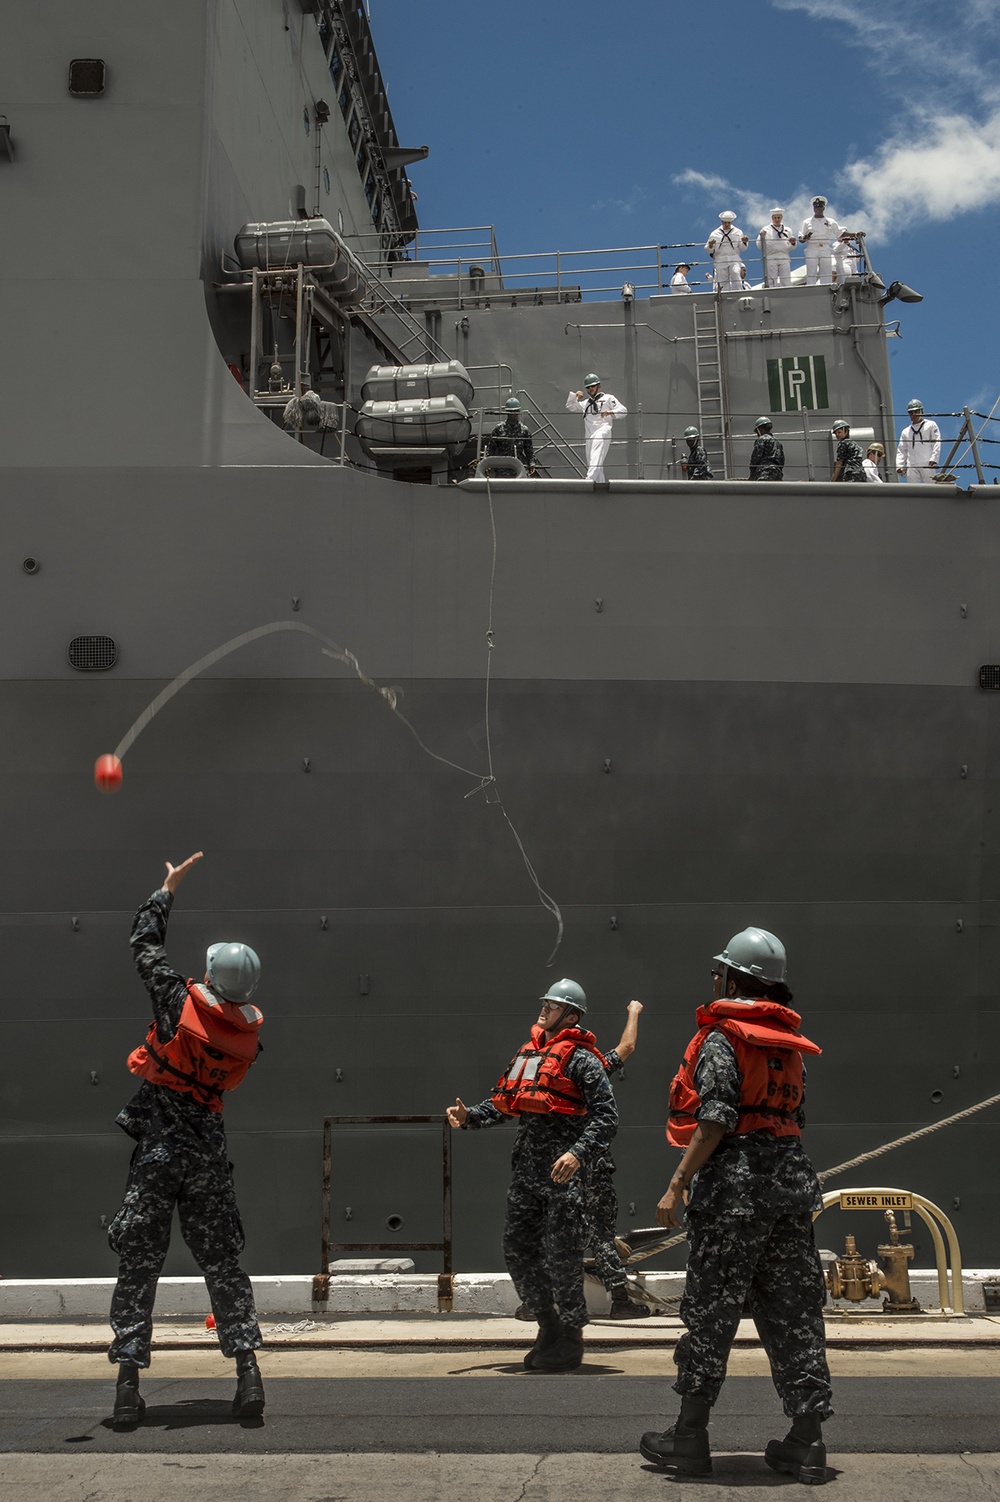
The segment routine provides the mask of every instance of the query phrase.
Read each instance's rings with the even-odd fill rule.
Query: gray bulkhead
[[[126,26],[109,3],[47,6],[45,29],[8,6],[0,56],[19,59],[3,95],[18,153],[0,166],[1,311],[13,356],[3,362],[4,734],[0,1167],[8,1206],[1,1256],[5,1276],[110,1274],[104,1227],[120,1200],[129,1147],[111,1123],[132,1084],[123,1066],[148,1014],[125,944],[131,913],[170,859],[207,851],[176,903],[169,950],[179,968],[197,974],[205,943],[227,934],[248,939],[264,957],[265,1054],[226,1109],[253,1270],[314,1271],[319,1245],[320,1123],[324,1114],[429,1112],[486,1094],[532,1019],[535,998],[557,971],[584,982],[601,1043],[616,1041],[630,995],[646,1000],[638,1053],[619,1089],[618,1185],[624,1224],[648,1223],[671,1166],[662,1138],[666,1091],[720,942],[752,920],[783,936],[809,1031],[825,1048],[810,1077],[810,1150],[821,1167],[992,1093],[999,1017],[991,966],[1000,897],[995,809],[997,701],[975,687],[979,663],[1000,660],[993,582],[1000,552],[993,490],[767,486],[493,486],[497,542],[492,750],[503,801],[567,926],[554,971],[543,967],[555,936],[498,811],[460,774],[428,759],[379,697],[301,637],[271,638],[231,657],[172,701],[127,754],[121,794],[101,800],[89,772],[165,682],[214,645],[268,620],[300,618],[356,653],[367,674],[404,690],[400,704],[431,749],[477,772],[485,767],[483,675],[492,532],[484,490],[396,483],[322,461],[253,409],[221,352],[238,325],[205,288],[242,222],[285,216],[316,163],[302,115],[327,88],[313,19],[280,0],[173,4]],[[685,401],[684,355],[647,330],[628,335],[620,303],[441,310],[468,364],[510,363],[513,383],[556,412],[591,361],[626,402],[633,379],[650,445],[646,478],[663,475]],[[335,1236],[372,1239],[399,1213],[407,1240],[435,1237],[438,1152],[432,1137],[357,1132],[334,1180]],[[967,1263],[991,1264],[997,1190],[981,1173],[998,1128],[982,1118],[887,1160],[874,1176],[953,1205]],[[510,1130],[456,1139],[457,1266],[496,1268]],[[733,413],[765,412],[769,350],[759,295],[732,363]],[[804,354],[823,354],[852,417],[876,399],[856,374],[853,335],[818,331]],[[323,134],[347,226],[360,223],[365,197],[336,114]],[[111,85],[103,100],[68,100],[64,72],[71,56],[107,55]],[[115,637],[119,663],[106,674],[77,674],[66,662],[68,640],[95,631]],[[793,295],[799,326],[878,320],[871,302],[838,314],[829,290]],[[641,301],[632,315],[679,339],[691,310]],[[76,228],[69,247],[29,229],[57,202]],[[890,406],[880,338],[861,331],[862,349]],[[566,322],[610,322],[601,334],[564,333]],[[166,1271],[191,1266],[178,1242]]]

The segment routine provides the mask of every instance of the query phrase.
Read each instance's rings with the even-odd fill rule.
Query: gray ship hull
[[[176,965],[197,973],[203,945],[225,931],[250,941],[265,957],[265,1055],[226,1109],[253,1266],[281,1270],[318,1266],[321,1121],[326,1114],[428,1113],[485,1095],[531,1019],[555,935],[499,811],[469,778],[428,758],[378,695],[297,634],[252,644],[177,695],[134,743],[117,798],[97,795],[89,771],[169,678],[213,644],[270,619],[302,620],[356,653],[368,675],[403,690],[399,703],[429,748],[474,771],[485,770],[483,667],[492,535],[483,491],[391,484],[338,470],[104,471],[8,478],[7,558],[37,554],[40,572],[16,575],[2,608],[19,663],[5,683],[4,1098],[5,1275],[105,1275],[115,1267],[101,1224],[115,1212],[129,1147],[111,1120],[132,1086],[123,1061],[144,1030],[145,1001],[125,944],[132,909],[170,859],[204,847],[207,861],[181,892],[170,927]],[[662,1137],[666,1090],[720,942],[751,920],[781,933],[791,954],[793,986],[824,1053],[810,1073],[809,1147],[820,1168],[988,1095],[997,1018],[988,962],[999,908],[991,816],[996,703],[975,687],[978,664],[997,655],[989,589],[996,548],[993,493],[886,492],[781,486],[570,490],[543,484],[534,491],[493,486],[497,542],[491,730],[494,766],[504,803],[567,927],[554,969],[585,981],[600,1041],[615,1042],[630,995],[646,1000],[639,1053],[620,1088],[619,1187],[624,1223],[647,1223],[671,1161]],[[433,1132],[356,1131],[335,1156],[334,1235],[347,1239],[415,1239],[437,1238],[440,1173]],[[967,1262],[990,1263],[996,1205],[978,1167],[996,1129],[980,1119],[887,1160],[874,1179],[914,1187],[956,1214]],[[496,1267],[510,1130],[456,1139],[456,1255],[459,1268]],[[55,666],[79,631],[112,634],[121,653],[114,673],[83,677]],[[167,1271],[191,1265],[176,1246]]]

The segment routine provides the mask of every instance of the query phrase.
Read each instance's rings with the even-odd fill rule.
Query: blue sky
[[[1000,393],[998,294],[1000,275],[1000,0],[868,0],[717,0],[710,6],[684,6],[676,0],[541,0],[485,5],[455,0],[370,0],[371,22],[400,140],[405,145],[428,144],[431,156],[410,168],[422,228],[494,223],[501,253],[704,240],[728,207],[753,239],[773,203],[785,206],[788,222],[800,221],[813,194],[823,193],[840,224],[867,230],[872,261],[886,283],[898,277],[925,295],[922,305],[891,305],[904,337],[890,342],[895,406],[917,394],[929,411],[955,411],[966,403],[987,413]]]

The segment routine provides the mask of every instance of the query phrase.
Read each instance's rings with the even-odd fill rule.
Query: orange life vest
[[[733,1046],[743,1081],[737,1124],[730,1136],[766,1129],[778,1137],[801,1136],[795,1114],[803,1101],[803,1053],[819,1054],[821,1049],[797,1031],[802,1018],[794,1010],[767,999],[722,999],[696,1011],[699,1030],[689,1044],[680,1067],[670,1086],[667,1138],[672,1145],[686,1147],[694,1134],[700,1101],[694,1082],[695,1068],[704,1039],[714,1030],[721,1031]]]
[[[495,1087],[491,1102],[504,1114],[510,1115],[551,1113],[561,1115],[581,1116],[586,1114],[586,1104],[578,1087],[565,1073],[565,1065],[576,1049],[583,1048],[594,1055],[606,1070],[608,1062],[597,1048],[595,1035],[576,1027],[561,1030],[546,1044],[544,1029],[536,1025],[532,1027],[530,1040],[519,1051]]]
[[[217,998],[207,986],[188,980],[188,992],[174,1037],[166,1044],[159,1042],[155,1022],[151,1025],[144,1044],[133,1051],[127,1062],[130,1072],[148,1081],[190,1095],[214,1112],[223,1111],[222,1094],[237,1087],[245,1077],[260,1048],[258,1033],[263,1020],[262,1013],[250,1003],[237,1004]]]

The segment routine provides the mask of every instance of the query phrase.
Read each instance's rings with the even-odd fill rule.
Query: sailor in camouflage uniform
[[[756,437],[751,455],[749,470],[749,478],[754,481],[783,480],[784,460],[783,445],[772,435],[772,420],[762,415],[754,425]]]
[[[682,460],[681,468],[688,480],[708,480],[714,478],[708,459],[707,453],[702,443],[699,428],[690,425],[684,432],[684,437],[687,443],[688,453],[686,460]]]
[[[506,419],[491,430],[485,446],[485,455],[489,457],[513,457],[518,459],[528,473],[535,474],[533,442],[530,430],[520,420],[521,403],[515,396],[505,402]]]
[[[675,1350],[681,1408],[677,1423],[663,1434],[645,1433],[639,1446],[644,1458],[678,1474],[703,1475],[712,1472],[707,1425],[724,1380],[729,1352],[746,1305],[757,1328],[791,1429],[785,1439],[768,1443],[764,1458],[770,1467],[815,1485],[828,1479],[821,1424],[832,1413],[823,1316],[825,1285],[813,1235],[812,1218],[823,1202],[815,1173],[802,1147],[804,1055],[821,1051],[798,1031],[799,1015],[788,1006],[793,996],[784,983],[785,951],[779,940],[765,930],[750,928],[735,936],[715,962],[715,1002],[697,1011],[698,1028],[671,1087],[668,1140],[687,1149],[656,1212],[663,1227],[678,1226],[682,1199],[686,1199],[690,1249],[681,1316],[688,1329]]]
[[[837,444],[834,469],[831,478],[835,482],[855,481],[868,483],[864,465],[864,455],[859,444],[850,438],[850,427],[844,420],[839,419],[833,424],[832,432]]]
[[[123,1204],[109,1227],[109,1240],[121,1263],[109,1317],[114,1333],[108,1359],[119,1366],[113,1426],[120,1431],[135,1427],[145,1407],[138,1389],[139,1369],[149,1367],[153,1308],[158,1278],[168,1249],[173,1209],[178,1208],[182,1235],[205,1277],[223,1355],[236,1358],[238,1380],[233,1412],[242,1419],[259,1419],[264,1407],[264,1392],[255,1352],[262,1344],[250,1280],[238,1265],[245,1238],[234,1192],[222,1114],[223,1093],[240,1082],[259,1051],[260,1011],[248,1002],[261,973],[255,952],[244,944],[214,944],[208,950],[205,983],[190,982],[169,966],[163,946],[175,888],[201,856],[200,852],[175,868],[168,861],[165,881],[136,912],[130,941],[136,966],[150,996],[154,1016],[145,1043],[128,1058],[129,1069],[144,1080],[138,1092],[117,1117],[117,1124],[136,1141]]]
[[[508,1192],[503,1246],[505,1262],[522,1304],[539,1325],[538,1337],[524,1359],[526,1368],[556,1373],[577,1368],[583,1359],[583,1327],[589,1322],[584,1295],[583,1259],[589,1233],[585,1204],[586,1169],[608,1151],[617,1129],[618,1115],[604,1056],[597,1050],[595,1036],[577,1025],[586,1011],[586,994],[576,982],[564,978],[546,992],[531,1037],[514,1058],[490,1098],[469,1109],[459,1098],[446,1114],[451,1127],[476,1130],[492,1127],[514,1114],[519,1120],[512,1158],[513,1178]]]
[[[648,1317],[651,1311],[648,1306],[633,1299],[629,1289],[627,1274],[616,1245],[618,1202],[613,1176],[617,1168],[609,1150],[595,1157],[588,1166],[586,1178],[585,1207],[590,1233],[590,1252],[595,1274],[611,1297],[610,1318],[620,1320]],[[624,1064],[634,1054],[637,1042],[638,1019],[643,1009],[642,1003],[633,998],[627,1005],[628,1020],[619,1043],[606,1054],[608,1075],[612,1077],[623,1070]]]

